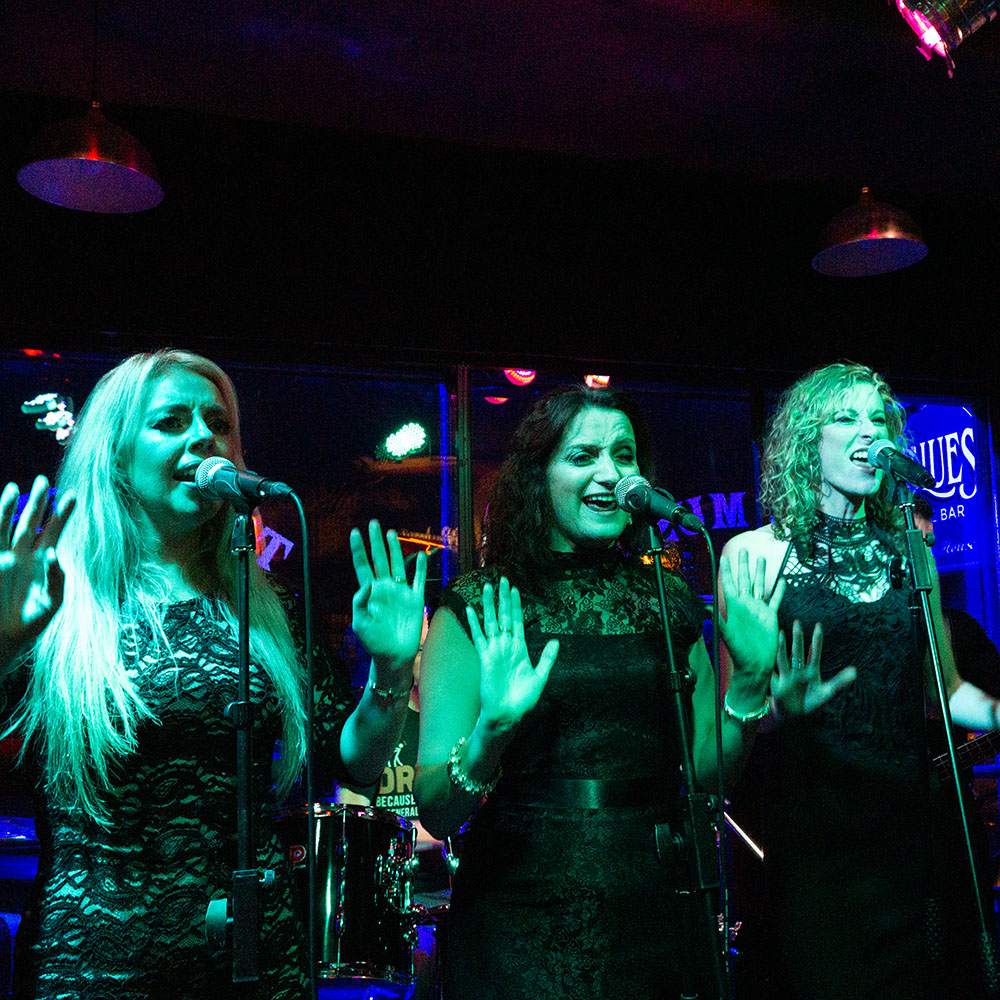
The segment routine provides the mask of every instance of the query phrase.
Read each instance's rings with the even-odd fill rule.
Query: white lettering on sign
[[[945,434],[917,443],[914,450],[916,458],[935,478],[935,486],[926,492],[942,501],[957,496],[967,501],[976,495],[977,487],[975,472],[976,466],[974,432],[972,427],[967,427],[962,430]]]

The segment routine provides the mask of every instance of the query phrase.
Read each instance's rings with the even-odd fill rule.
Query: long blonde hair
[[[839,362],[813,370],[790,387],[770,423],[765,437],[761,461],[761,505],[773,518],[775,536],[784,539],[808,540],[819,518],[822,477],[819,455],[819,441],[822,428],[829,421],[845,394],[859,385],[872,386],[878,393],[885,407],[887,437],[903,446],[904,411],[884,379],[869,367],[851,362]],[[888,477],[884,476],[878,492],[865,503],[869,519],[881,529],[890,530],[899,526],[898,513],[890,502]]]
[[[66,808],[78,809],[102,825],[110,821],[101,793],[110,787],[114,762],[138,749],[137,728],[142,721],[156,718],[127,672],[119,646],[122,629],[147,626],[169,656],[169,647],[162,626],[158,573],[149,561],[137,523],[133,496],[127,475],[139,425],[153,382],[174,368],[206,377],[220,392],[230,421],[234,463],[243,466],[236,393],[228,376],[213,362],[189,352],[169,350],[131,356],[101,378],[81,411],[58,476],[58,488],[75,492],[78,508],[64,530],[58,546],[59,559],[67,574],[63,607],[36,643],[28,692],[13,723],[42,754],[49,792]],[[250,588],[251,656],[266,672],[277,693],[283,716],[283,757],[278,789],[283,796],[294,780],[304,755],[305,723],[303,678],[285,610],[259,568],[253,563]],[[233,512],[227,504],[201,528],[200,550],[210,595],[219,613],[236,635],[236,567],[228,544]]]

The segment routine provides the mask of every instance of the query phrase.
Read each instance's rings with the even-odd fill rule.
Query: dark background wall
[[[835,357],[857,357],[901,378],[966,383],[991,391],[998,365],[991,341],[997,250],[997,69],[1000,29],[989,24],[957,50],[955,78],[948,80],[942,61],[924,62],[896,10],[876,0],[827,5],[801,0],[596,0],[528,5],[364,2],[319,6],[296,1],[207,5],[68,0],[5,5],[0,24],[0,330],[8,345],[119,352],[168,342],[251,359],[378,363],[456,358],[540,366],[591,358],[639,372],[694,369],[699,380],[720,369],[775,372],[775,382]],[[166,192],[162,206],[135,217],[92,216],[45,205],[22,192],[13,181],[22,151],[40,129],[83,108],[92,92],[103,98],[108,116],[143,140],[157,162]],[[915,217],[931,250],[924,262],[894,275],[854,280],[819,277],[809,266],[819,233],[833,214],[855,201],[862,184]]]

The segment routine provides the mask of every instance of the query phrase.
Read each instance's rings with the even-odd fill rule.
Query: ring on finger
[[[805,666],[803,660],[799,658],[793,657],[790,666],[792,671],[796,671],[803,670]]]

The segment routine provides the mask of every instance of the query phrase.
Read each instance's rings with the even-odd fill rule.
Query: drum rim
[[[332,963],[320,961],[317,965],[317,977],[326,980],[362,981],[372,983],[383,982],[395,985],[410,986],[416,977],[411,973],[399,971],[387,966],[375,966],[367,962],[341,963]]]
[[[314,812],[317,819],[324,819],[339,816],[376,820],[404,831],[414,830],[412,821],[391,811],[377,806],[349,803],[338,803],[331,799],[316,799],[313,804]],[[297,806],[280,808],[276,813],[276,819],[308,818],[308,810],[303,803]]]

